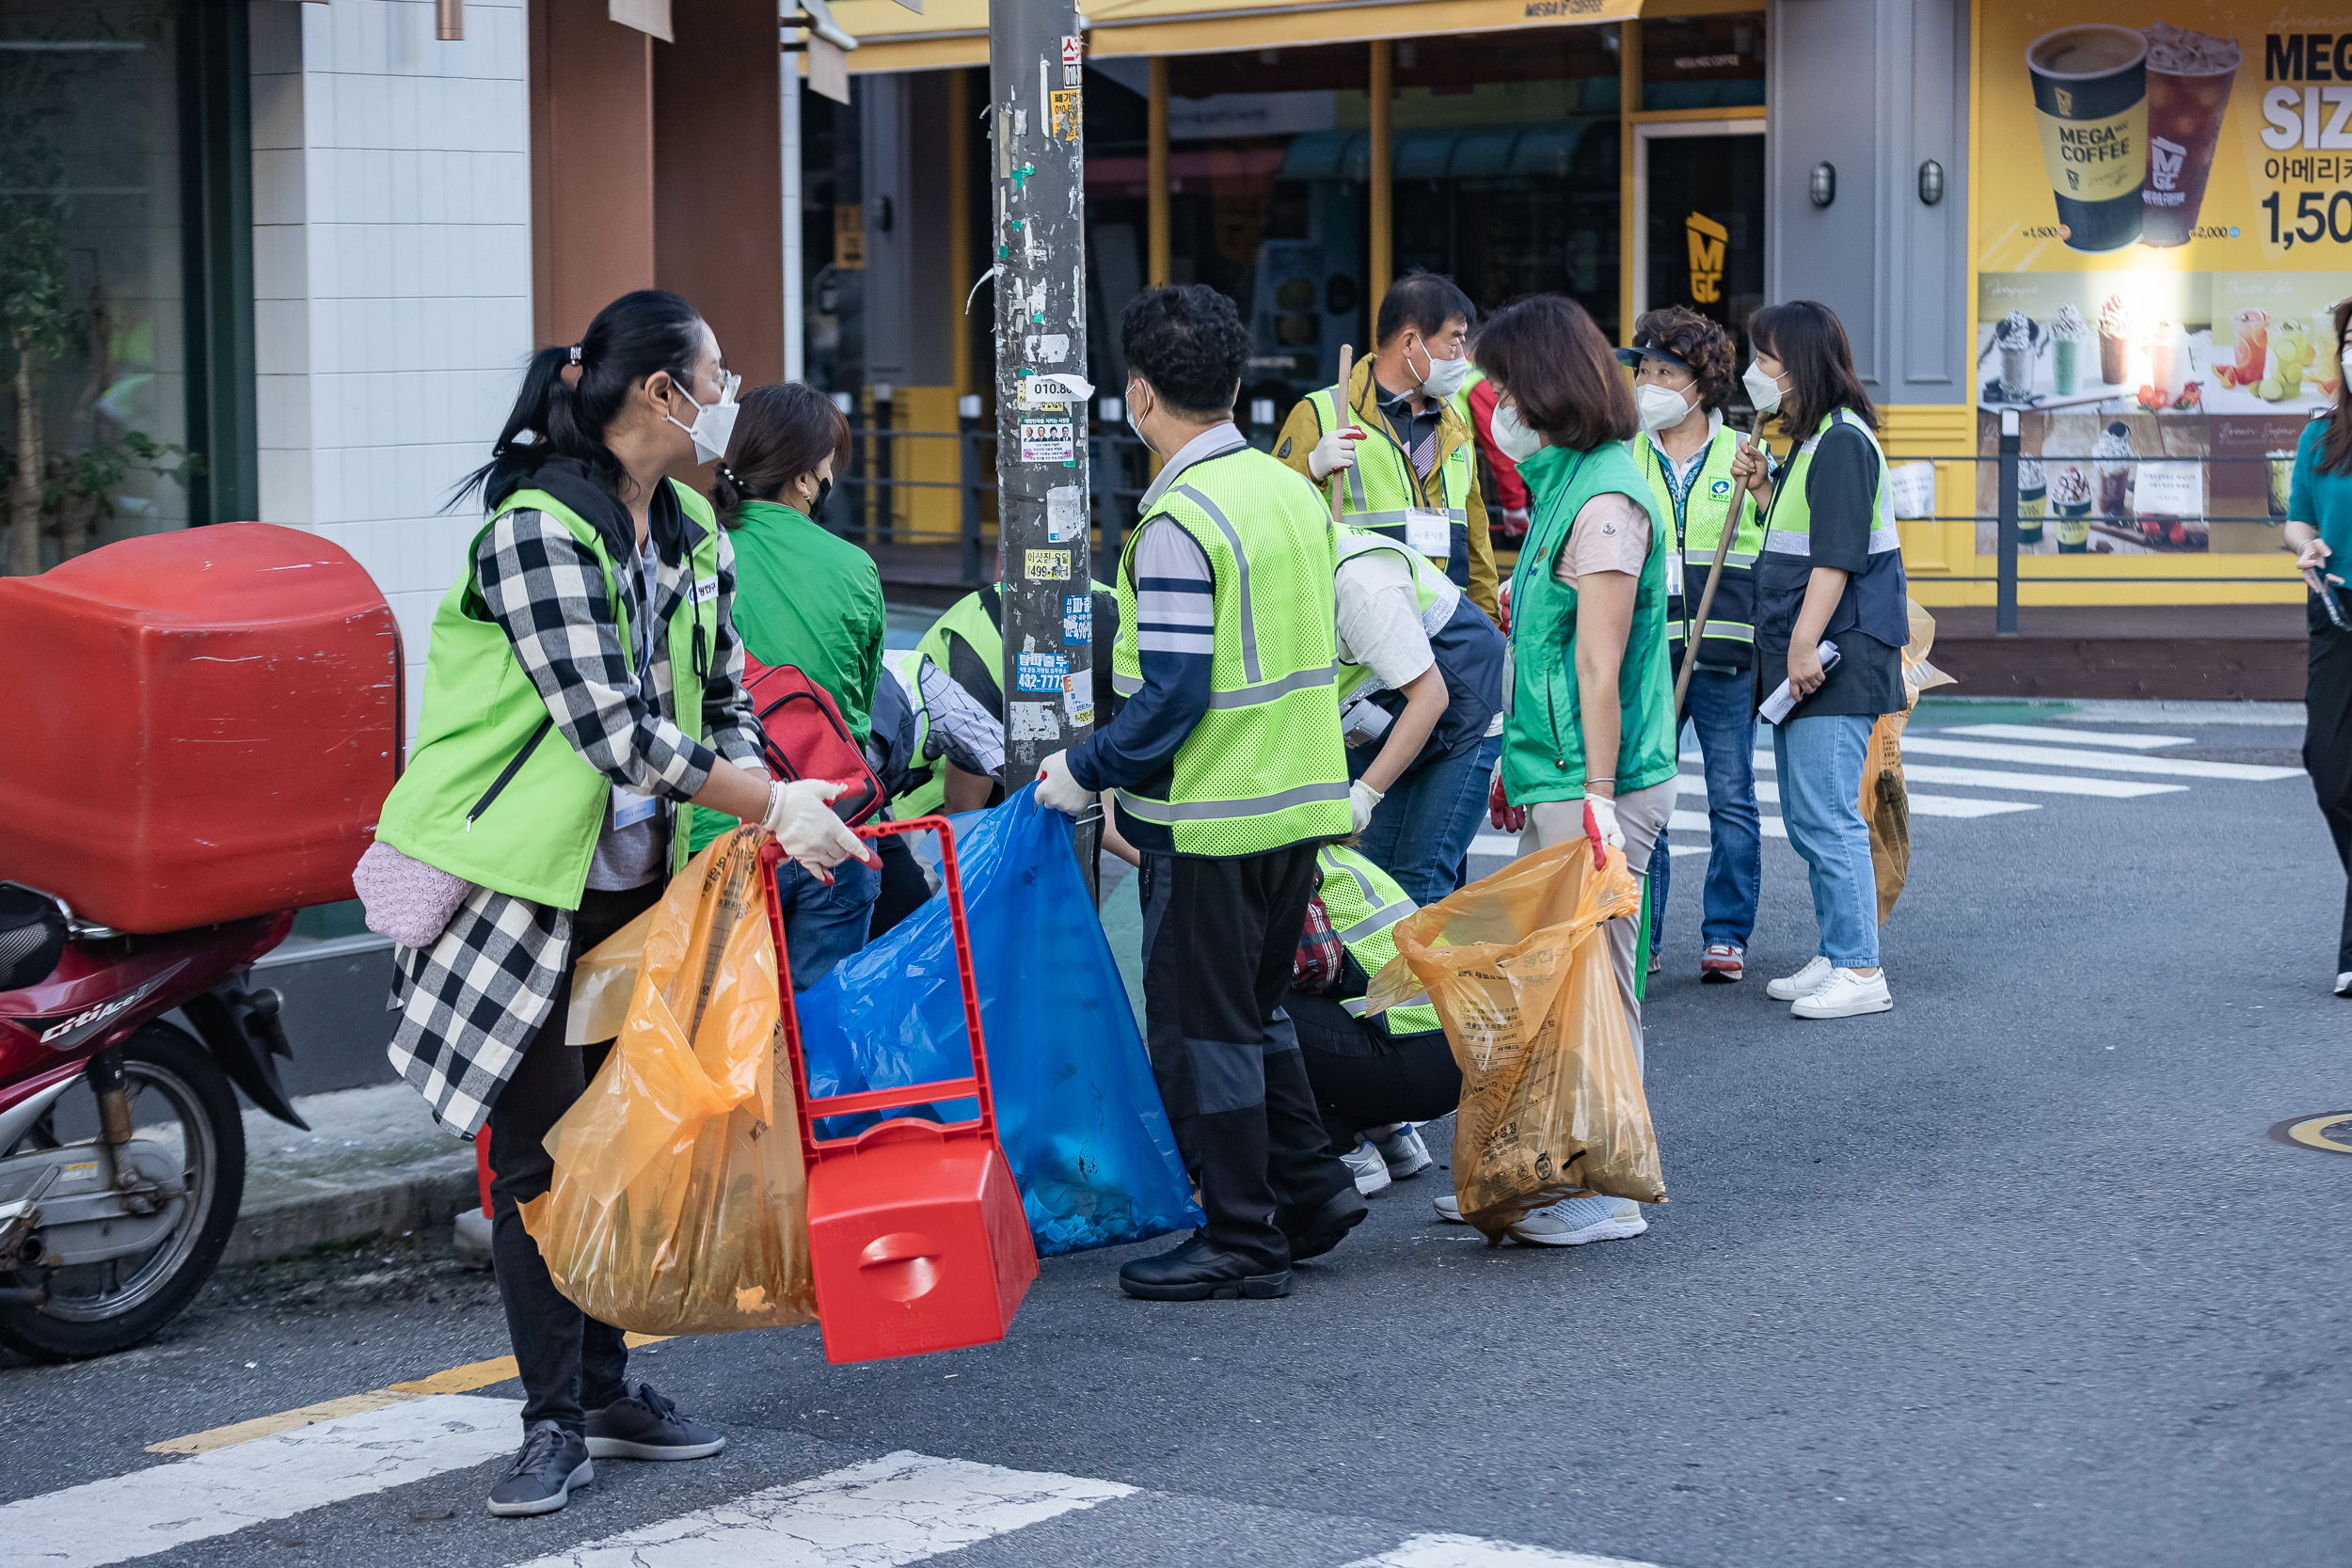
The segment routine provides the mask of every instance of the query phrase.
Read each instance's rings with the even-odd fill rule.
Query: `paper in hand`
[[[1787,721],[1797,702],[1789,682],[1786,678],[1759,705],[1759,715],[1768,722],[1777,725]],[[1818,645],[1817,653],[1824,674],[1837,663],[1841,656],[1835,643],[1825,640]]]

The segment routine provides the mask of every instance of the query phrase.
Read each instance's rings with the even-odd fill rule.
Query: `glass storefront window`
[[[8,480],[7,545],[0,569],[24,576],[117,538],[186,525],[192,513],[186,486],[202,471],[202,455],[188,451],[179,94],[174,10],[132,0],[0,0],[0,364],[6,364],[8,420],[0,428],[0,469]]]
[[[1764,302],[1765,146],[1761,120],[1655,124],[1637,126],[1637,182],[1644,207],[1636,309],[1645,311],[1680,304],[1729,328],[1743,366],[1748,358],[1747,318]]]
[[[1400,40],[1392,45],[1395,97],[1391,106],[1394,262],[1398,276],[1416,267],[1453,276],[1485,314],[1521,295],[1556,291],[1580,300],[1613,341],[1618,334],[1620,82],[1615,27],[1568,26],[1534,31]]]
[[[1642,110],[1652,111],[1764,105],[1766,12],[1757,10],[1692,17],[1644,17],[1640,24],[1642,65]]]

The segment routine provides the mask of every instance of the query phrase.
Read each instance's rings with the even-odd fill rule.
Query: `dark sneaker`
[[[1282,1297],[1291,1291],[1291,1274],[1287,1268],[1270,1271],[1244,1257],[1216,1247],[1204,1231],[1197,1231],[1185,1243],[1164,1254],[1128,1262],[1120,1271],[1120,1284],[1127,1293],[1139,1299],[1169,1301]],[[1360,1205],[1362,1200],[1351,1185],[1346,1192]]]
[[[632,1380],[625,1386],[624,1396],[604,1408],[586,1413],[586,1453],[595,1458],[665,1461],[695,1460],[714,1455],[725,1448],[728,1439],[714,1429],[687,1419],[667,1398],[643,1381]]]
[[[1293,1263],[1319,1257],[1336,1247],[1348,1231],[1364,1220],[1369,1209],[1362,1196],[1351,1182],[1311,1212],[1302,1216],[1294,1211],[1276,1210],[1276,1221],[1289,1239]]]
[[[567,1504],[570,1488],[588,1485],[595,1477],[588,1447],[580,1435],[568,1432],[553,1420],[541,1420],[528,1429],[522,1446],[508,1470],[491,1491],[486,1505],[489,1513],[499,1516],[529,1516],[557,1512]]]

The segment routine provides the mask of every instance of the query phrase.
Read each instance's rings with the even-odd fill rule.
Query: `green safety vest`
[[[1669,594],[1679,601],[1669,617],[1669,641],[1685,642],[1726,523],[1737,511],[1736,531],[1709,612],[1706,641],[1722,645],[1701,650],[1701,661],[1744,667],[1754,640],[1754,569],[1762,546],[1763,531],[1751,492],[1732,479],[1731,465],[1738,449],[1739,434],[1723,425],[1711,436],[1701,469],[1679,505],[1667,476],[1668,458],[1646,431],[1636,436],[1631,446],[1661,515],[1674,518],[1677,546],[1668,563]]]
[[[898,681],[914,711],[916,729],[913,757],[908,768],[911,785],[891,800],[890,808],[894,819],[906,820],[945,811],[945,761],[925,755],[930,721],[919,680],[920,664],[930,656],[920,648],[884,655],[884,679]]]
[[[1908,643],[1909,626],[1899,531],[1892,510],[1887,464],[1874,433],[1843,407],[1827,414],[1812,436],[1800,444],[1776,483],[1757,570],[1757,618],[1771,627],[1792,626],[1813,569],[1807,484],[1811,462],[1823,436],[1839,422],[1861,434],[1878,458],[1878,478],[1865,568],[1853,577],[1823,632],[1831,640],[1851,626],[1898,649]]]
[[[1900,548],[1899,531],[1892,511],[1887,467],[1881,445],[1870,429],[1841,407],[1827,414],[1813,436],[1800,445],[1775,488],[1775,499],[1762,550],[1771,554],[1810,558],[1810,514],[1806,487],[1810,464],[1821,439],[1835,424],[1844,422],[1862,436],[1879,456],[1879,481],[1875,496],[1873,524],[1867,542],[1867,554],[1873,558]]]
[[[1350,832],[1348,768],[1339,721],[1332,601],[1336,546],[1323,498],[1295,472],[1269,455],[1244,447],[1188,467],[1126,543],[1117,584],[1120,623],[1114,651],[1114,677],[1130,692],[1142,682],[1136,638],[1136,541],[1159,519],[1184,530],[1207,558],[1213,577],[1214,632],[1210,703],[1156,784],[1165,794],[1146,794],[1140,786],[1118,791],[1120,814],[1167,832],[1175,854],[1236,858],[1306,842],[1344,838]]]
[[[1343,520],[1353,526],[1371,530],[1410,546],[1411,515],[1420,512],[1443,524],[1442,541],[1427,540],[1437,547],[1422,550],[1457,587],[1469,587],[1468,500],[1473,483],[1473,439],[1462,439],[1444,454],[1431,475],[1438,492],[1431,495],[1380,415],[1356,420],[1343,406],[1344,390],[1335,384],[1310,396],[1322,434],[1351,422],[1367,431],[1367,438],[1357,444],[1358,461],[1346,472],[1343,497]]]
[[[1387,535],[1358,527],[1344,526],[1338,531],[1338,563],[1377,551],[1390,550],[1406,562],[1412,577],[1422,628],[1433,641],[1443,632],[1462,600],[1462,591],[1443,577],[1426,559]],[[1343,704],[1366,682],[1375,679],[1370,667],[1343,662],[1338,665],[1338,696]]]
[[[1504,785],[1512,803],[1525,805],[1583,797],[1585,773],[1579,689],[1572,652],[1577,624],[1577,591],[1558,581],[1553,572],[1578,511],[1597,495],[1613,492],[1629,496],[1650,514],[1653,538],[1639,578],[1632,622],[1619,674],[1620,740],[1614,792],[1619,797],[1664,782],[1677,773],[1672,668],[1666,643],[1666,547],[1664,523],[1625,445],[1613,441],[1581,453],[1549,445],[1518,466],[1531,493],[1531,525],[1512,581],[1513,699],[1502,759]]]
[[[596,557],[625,647],[631,646],[631,606],[597,529],[546,492],[525,488],[507,498],[469,546],[466,571],[444,594],[432,623],[418,740],[409,763],[384,804],[375,836],[404,853],[469,880],[534,903],[577,910],[611,800],[611,781],[559,736],[548,744],[551,721],[547,706],[482,599],[472,566],[482,537],[504,513],[531,508],[558,521]],[[688,553],[693,593],[685,594],[666,628],[674,688],[716,647],[719,529],[707,500],[672,480],[686,516],[702,531]],[[698,691],[691,702],[676,701],[676,722],[707,744],[703,703]],[[682,867],[688,855],[687,812],[672,833],[672,870]]]
[[[1001,628],[990,613],[979,590],[956,600],[932,625],[916,643],[916,651],[929,657],[943,672],[957,679],[971,694],[1001,718],[1002,712],[1003,645]],[[987,685],[977,687],[972,684],[978,672],[969,669],[969,661],[955,658],[951,633],[967,644],[987,674]]]
[[[1322,877],[1320,894],[1336,936],[1370,979],[1397,955],[1393,926],[1419,908],[1382,868],[1354,848],[1332,844],[1317,851]],[[1390,1008],[1376,1020],[1391,1037],[1436,1031],[1443,1026],[1435,1007],[1425,1000]],[[1359,997],[1343,1000],[1341,1005],[1352,1016],[1362,1019],[1366,1003]]]

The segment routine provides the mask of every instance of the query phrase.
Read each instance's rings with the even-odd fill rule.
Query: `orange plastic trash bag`
[[[1906,599],[1910,639],[1900,657],[1905,709],[1878,718],[1868,742],[1859,804],[1869,829],[1876,886],[1879,922],[1883,925],[1907,882],[1911,848],[1907,789],[1901,764],[1901,739],[1911,710],[1924,690],[1952,683],[1953,678],[1929,662],[1936,627],[1932,616],[1915,602]]]
[[[674,1336],[810,1323],[816,1315],[807,1241],[806,1191],[789,1063],[782,1048],[775,955],[767,911],[771,890],[753,831],[739,830],[711,844],[674,879],[644,926],[613,938],[642,942],[642,960],[617,1039],[589,1088],[547,1135],[555,1168],[550,1192],[520,1208],[559,1291],[594,1318],[642,1334]]]
[[[1367,994],[1367,1013],[1409,1002],[1425,987],[1463,1076],[1452,1158],[1462,1217],[1498,1243],[1504,1229],[1530,1211],[1586,1192],[1655,1203],[1666,1201],[1656,1141],[1637,1058],[1600,927],[1608,919],[1637,914],[1642,897],[1619,850],[1610,849],[1605,871],[1595,871],[1589,840],[1579,836],[1528,856],[1407,917],[1393,928],[1399,954],[1374,977]]]

